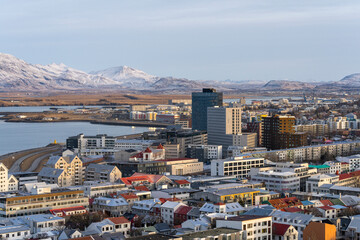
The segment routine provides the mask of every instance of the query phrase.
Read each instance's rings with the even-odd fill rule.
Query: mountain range
[[[161,92],[166,91],[167,93],[186,92],[198,90],[204,87],[214,87],[220,90],[225,91],[251,90],[284,91],[298,91],[322,89],[347,89],[360,88],[360,73],[349,75],[339,81],[333,82],[315,82],[311,83],[307,82],[282,80],[260,81],[233,81],[229,80],[221,81],[196,81],[183,78],[167,77],[160,77],[148,74],[142,71],[126,66],[114,67],[89,73],[69,67],[63,64],[51,64],[47,65],[33,64],[28,63],[9,54],[0,53],[0,91],[45,91],[56,90],[100,90],[104,89],[113,90],[119,89],[133,91],[148,91]]]

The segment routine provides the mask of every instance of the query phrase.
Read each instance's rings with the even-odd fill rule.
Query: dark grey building
[[[207,107],[222,106],[223,104],[223,93],[221,92],[216,92],[216,90],[211,88],[204,88],[202,92],[193,92],[192,95],[192,129],[195,130],[207,130]]]

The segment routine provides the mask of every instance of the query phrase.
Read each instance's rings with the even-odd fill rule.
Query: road
[[[61,147],[60,145],[56,145],[56,146],[45,147],[41,149],[39,149],[39,151],[29,153],[17,159],[13,164],[9,170],[9,172],[17,172],[21,171],[21,169],[20,167],[23,161],[27,160],[26,159],[31,157],[40,153],[44,153],[49,151],[52,150],[55,152],[58,152]],[[31,165],[31,168],[34,167],[36,168],[43,158],[43,157],[48,156],[49,156],[53,153],[48,153],[44,155],[40,156],[36,159],[35,159]],[[40,161],[39,159],[40,157]],[[36,164],[37,162],[37,166]]]

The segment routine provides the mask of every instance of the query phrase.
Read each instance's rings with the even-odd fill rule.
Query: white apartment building
[[[240,215],[241,216],[229,217],[225,219],[216,220],[216,228],[228,228],[241,230],[245,231],[246,239],[250,240],[265,239],[272,239],[272,217],[268,216]]]
[[[129,139],[117,139],[115,142],[115,149],[120,151],[122,150],[126,150],[131,149],[143,151],[144,150],[148,147],[149,147],[155,142],[151,140],[147,140]]]
[[[332,174],[338,174],[336,173],[340,174],[342,170],[341,167],[341,163],[339,162],[328,161],[324,163],[324,165],[328,165],[330,168],[329,173]]]
[[[268,170],[270,171],[260,171],[255,175],[251,175],[251,180],[259,182],[263,182],[265,185],[267,190],[271,191],[282,192],[290,192],[299,191],[300,189],[300,179],[295,172],[276,172],[272,170]]]
[[[82,185],[84,178],[84,174],[83,163],[79,157],[74,155],[70,156],[65,156],[67,157],[59,156],[54,156],[50,157],[48,161],[39,173],[38,176],[38,180],[42,182],[51,183],[55,183],[62,187],[78,185]]]
[[[322,174],[318,174],[308,178],[308,180],[306,182],[306,191],[309,192],[318,192],[322,191],[318,188],[325,184],[334,184],[338,183],[339,179],[339,176],[337,175],[330,175]]]
[[[325,144],[310,146],[306,146],[297,148],[293,148],[277,150],[259,152],[247,153],[239,155],[245,157],[260,157],[268,159],[272,161],[280,162],[283,161],[300,161],[304,160],[311,161],[316,161],[321,160],[321,156],[327,153],[334,156],[346,156],[352,153],[356,153],[360,148],[360,141],[354,141],[352,142],[341,142],[330,144]]]
[[[251,168],[256,168],[263,167],[264,165],[264,158],[252,158],[236,157],[233,157],[225,159],[220,159],[211,161],[211,176],[235,176],[238,178],[243,179],[247,178]]]
[[[337,161],[344,162],[348,163],[349,165],[349,171],[354,171],[359,168],[360,168],[360,154],[356,155],[354,155],[346,157],[339,157],[338,156]]]
[[[18,181],[13,175],[9,175],[8,172],[8,168],[2,163],[0,163],[0,192],[13,191],[19,190],[18,189]]]
[[[84,134],[78,134],[80,135],[70,137],[66,140],[66,144],[68,149],[74,149],[74,152],[80,156],[100,155],[104,155],[108,154],[112,155],[113,153],[117,151],[113,148],[115,148],[115,144],[116,138],[114,137],[108,136],[105,134],[101,134],[94,136],[84,136]]]

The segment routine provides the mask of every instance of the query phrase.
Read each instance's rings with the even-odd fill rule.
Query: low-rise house
[[[174,213],[174,225],[178,225],[183,223],[184,221],[188,220],[188,216],[187,214],[191,211],[192,207],[184,205],[177,208],[177,209]]]
[[[174,223],[174,214],[177,209],[181,206],[185,206],[184,204],[176,202],[175,202],[168,201],[163,204],[162,203],[161,210],[161,217],[163,222],[168,224],[173,225]]]
[[[155,198],[156,199],[150,199],[139,201],[134,202],[134,203],[131,209],[132,209],[132,212],[138,215],[151,215],[152,213],[152,208],[156,205],[161,203],[161,201],[160,200]]]
[[[194,193],[199,191],[200,190],[196,190],[187,188],[173,188],[169,189],[164,189],[156,191],[155,190],[151,192],[152,197],[155,198],[175,198],[180,199],[182,200],[191,198],[191,194],[192,196]]]
[[[179,188],[191,188],[191,186],[190,182],[184,179],[179,179],[181,180],[174,180],[175,185]]]
[[[235,215],[238,215],[245,211],[245,208],[241,206],[238,202],[230,203],[218,203],[214,204],[206,202],[200,209],[200,212],[203,213],[223,213]]]
[[[83,214],[87,213],[87,212],[86,208],[82,206],[77,206],[79,207],[74,207],[64,208],[54,209],[50,210],[50,213],[56,216],[63,217],[64,217],[72,215],[76,215]]]
[[[118,180],[119,179],[121,179],[122,175],[121,171],[115,166],[103,164],[89,164],[86,168],[85,173],[85,177],[86,181],[93,181],[108,182],[112,182],[112,183]]]
[[[320,212],[322,215],[322,217],[330,219],[335,219],[337,216],[337,210],[331,206],[325,206],[317,208]]]
[[[20,240],[28,238],[32,237],[31,236],[29,227],[24,225],[13,225],[11,226],[0,226],[0,237],[1,239],[14,240]]]
[[[124,217],[113,217],[111,218],[107,218],[100,222],[95,222],[90,224],[87,229],[82,233],[86,236],[87,236],[95,234],[101,236],[107,233],[120,233],[124,235],[126,237],[130,236],[130,232],[131,226],[130,221],[128,220]]]
[[[274,208],[275,208],[279,210],[286,208],[295,207],[303,208],[303,204],[302,203],[298,198],[294,197],[286,197],[288,198],[272,199],[268,201]]]
[[[121,198],[117,198],[99,197],[100,198],[95,198],[92,204],[92,210],[95,211],[99,211],[107,213],[110,216],[117,217],[121,216],[125,213],[130,211],[130,209],[129,205],[125,199]]]
[[[273,223],[272,226],[273,240],[293,240],[297,240],[298,238],[298,233],[296,229],[292,226],[288,224]]]
[[[39,233],[43,233],[55,230],[60,228],[64,226],[65,224],[65,220],[64,218],[55,216],[51,214],[34,214],[36,215],[23,216],[18,218],[22,221],[26,223],[26,225],[30,227],[30,231],[32,234]]]
[[[131,177],[127,177],[121,178],[121,181],[128,187],[133,187],[144,186],[151,190],[156,189],[165,189],[173,185],[173,182],[167,177],[163,175],[147,174],[138,173],[134,173]]]
[[[78,230],[80,229],[64,229],[60,234],[58,238],[58,240],[64,240],[78,238],[82,237],[82,233]]]

